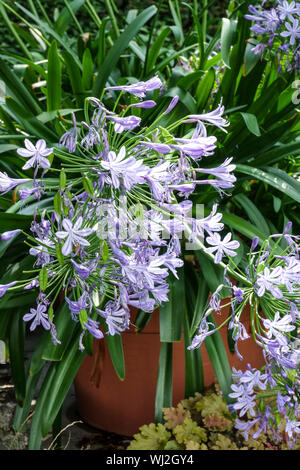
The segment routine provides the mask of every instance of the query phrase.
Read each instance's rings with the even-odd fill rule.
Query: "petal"
[[[39,139],[36,144],[36,150],[40,152],[41,152],[46,149],[46,143],[44,139]]]
[[[75,224],[73,229],[74,231],[78,231],[82,225],[83,221],[83,219],[81,215],[77,220]]]
[[[36,148],[29,139],[25,139],[24,142],[25,145],[27,149],[33,152],[36,152]]]
[[[40,152],[41,155],[45,157],[46,156],[48,156],[53,153],[53,148],[49,148],[47,149],[46,149]]]
[[[69,236],[64,244],[62,248],[62,254],[65,254],[63,255],[68,256],[72,251],[72,238]]]
[[[68,236],[68,232],[62,231],[57,231],[59,232],[55,232],[57,233],[55,234],[57,238],[63,239],[67,237]]]
[[[73,227],[72,222],[68,219],[64,219],[62,223],[63,226],[67,232],[68,232],[72,231]]]
[[[18,148],[20,149],[17,149],[17,153],[23,157],[27,158],[34,155],[35,153],[35,151],[31,151],[27,149],[22,148]]]
[[[50,161],[46,158],[45,158],[42,156],[40,156],[40,161],[39,163],[41,167],[45,169],[50,167],[51,166]]]
[[[30,168],[34,166],[36,161],[36,157],[34,156],[31,158],[30,158],[22,168],[23,169],[25,170]]]

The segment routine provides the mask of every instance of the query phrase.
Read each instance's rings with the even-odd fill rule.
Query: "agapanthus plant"
[[[51,332],[54,344],[61,342],[55,330],[55,311],[62,298],[68,303],[71,321],[81,322],[82,331],[78,344],[82,351],[87,331],[95,338],[103,338],[104,332],[110,335],[120,334],[130,326],[130,306],[152,313],[155,307],[168,300],[168,277],[170,273],[177,277],[177,269],[183,265],[181,257],[181,241],[184,237],[191,241],[200,237],[205,250],[219,263],[226,256],[234,256],[239,244],[229,233],[222,238],[219,233],[224,227],[216,204],[208,217],[194,218],[190,196],[197,187],[210,185],[222,194],[233,186],[236,180],[233,172],[235,168],[229,157],[218,167],[207,164],[216,147],[216,137],[208,135],[207,126],[214,126],[224,131],[229,124],[223,116],[224,108],[221,103],[215,110],[204,114],[186,116],[166,127],[160,126],[160,120],[176,106],[179,97],[174,97],[164,111],[149,125],[143,127],[142,117],[135,115],[135,109],[154,108],[153,90],[162,90],[162,81],[157,77],[130,85],[107,87],[100,98],[87,98],[85,104],[85,120],[78,123],[74,113],[70,129],[66,129],[59,142],[48,148],[45,140],[38,140],[36,145],[25,138],[25,147],[17,150],[19,155],[27,159],[23,169],[34,169],[33,180],[14,180],[3,174],[3,192],[25,183],[19,194],[25,205],[28,197],[40,198],[49,193],[54,195],[54,210],[35,215],[31,227],[31,233],[25,234],[34,265],[31,278],[2,287],[3,294],[8,290],[37,289],[37,303],[24,317],[24,321],[29,322],[31,331],[39,325]],[[113,107],[111,111],[104,103],[104,94],[117,93]],[[192,124],[184,138],[176,138],[177,128],[188,123]],[[21,231],[2,233],[2,239],[7,240],[18,235]],[[124,94],[132,98],[129,104],[121,104]],[[46,178],[48,170],[59,178]]]
[[[235,402],[230,406],[238,415],[235,426],[245,434],[246,440],[253,425],[258,426],[253,438],[270,429],[277,439],[281,437],[279,425],[284,419],[286,438],[292,446],[300,430],[299,414],[300,392],[300,351],[297,333],[300,323],[299,303],[300,299],[300,280],[299,237],[288,234],[292,225],[288,223],[283,233],[270,236],[267,240],[254,239],[249,253],[246,275],[236,267],[236,272],[240,274],[238,282],[232,283],[230,277],[225,274],[224,281],[211,296],[210,303],[202,318],[199,330],[189,349],[198,348],[206,338],[217,330],[207,319],[212,311],[219,311],[229,304],[220,305],[220,289],[227,289],[231,314],[218,329],[226,324],[232,336],[238,356],[243,359],[238,349],[238,342],[250,338],[243,323],[246,314],[245,305],[250,304],[251,329],[253,337],[262,350],[266,365],[261,370],[253,369],[249,363],[245,371],[233,369],[234,382],[230,396]],[[243,417],[250,414],[251,420],[243,421]]]
[[[252,37],[250,41],[253,46],[252,50],[257,54],[264,56],[267,54],[271,56],[275,55],[277,58],[279,72],[283,69],[289,71],[293,70],[297,71],[300,66],[300,3],[295,1],[281,0],[277,0],[274,2],[262,2],[262,5],[256,6],[250,5],[249,10],[249,14],[245,15],[245,18],[254,22],[251,28],[252,33]]]

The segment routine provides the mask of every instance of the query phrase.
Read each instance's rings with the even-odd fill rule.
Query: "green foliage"
[[[287,450],[289,446],[283,441],[277,441],[274,435],[262,433],[253,440],[253,435],[258,429],[256,425],[251,429],[247,442],[243,437],[234,427],[234,418],[230,413],[217,385],[214,389],[207,389],[203,394],[197,393],[193,396],[183,400],[175,407],[163,409],[165,423],[157,425],[152,424],[140,426],[140,433],[135,434],[126,450],[250,450]],[[298,439],[294,450],[300,449],[300,439]],[[252,420],[249,414],[246,418]],[[282,425],[284,430],[284,417]]]
[[[293,221],[295,233],[300,226],[298,210],[299,194],[300,115],[292,102],[294,76],[288,73],[278,76],[276,63],[258,60],[247,42],[250,24],[243,18],[249,2],[241,2],[235,11],[226,12],[226,2],[209,2],[208,10],[196,1],[178,2],[146,2],[142,11],[138,2],[128,2],[127,12],[118,7],[118,2],[64,1],[50,2],[0,2],[1,25],[0,78],[6,86],[6,102],[0,104],[0,169],[17,178],[24,177],[21,160],[16,154],[16,149],[27,135],[35,139],[42,138],[51,144],[56,142],[70,124],[70,115],[74,110],[79,121],[84,118],[84,99],[95,94],[99,97],[105,84],[116,85],[149,78],[158,73],[164,82],[168,98],[157,96],[157,110],[178,93],[181,101],[165,119],[170,122],[190,113],[202,113],[215,109],[222,99],[230,125],[227,133],[217,132],[218,146],[215,156],[201,160],[204,167],[215,166],[223,161],[225,156],[233,156],[238,180],[229,197],[223,198],[213,190],[200,194],[195,190],[194,203],[203,203],[208,211],[217,202],[225,223],[241,243],[238,264],[243,269],[252,237],[281,231],[287,220]],[[170,406],[172,391],[172,342],[180,339],[183,331],[186,347],[196,330],[208,300],[208,294],[222,282],[223,270],[215,265],[200,252],[194,251],[191,264],[179,280],[170,280],[170,303],[163,305],[160,332],[163,343],[158,373],[156,407],[157,421],[162,420],[162,407]],[[59,387],[49,380],[55,376],[55,363],[73,357],[61,346],[53,346],[48,336],[43,335],[26,376],[21,363],[24,334],[19,324],[21,310],[15,311],[10,297],[0,307],[0,337],[9,342],[19,407],[17,415],[25,419],[38,376],[48,359],[51,364],[38,405],[31,441],[33,447],[38,448],[43,434],[55,420],[58,410],[54,404],[56,391],[61,405],[70,381],[64,369],[61,373]],[[184,419],[196,420],[198,426],[216,432],[212,446],[229,449],[228,437],[217,432],[228,432],[230,419],[220,398],[198,398],[195,406],[185,401],[173,411],[164,411],[169,430],[181,426],[178,436],[183,436]],[[0,231],[29,228],[33,212],[56,207],[58,212],[63,210],[60,193],[54,191],[43,200],[27,199],[26,207],[11,194],[1,197]],[[160,424],[153,425],[149,433],[145,426],[138,445],[143,446],[143,439],[154,448],[201,448],[209,446],[203,439],[176,438]],[[208,351],[225,397],[230,388],[231,376],[227,356],[218,336],[207,340]],[[0,242],[1,284],[11,281],[11,267],[16,268],[25,255],[24,246],[19,242]],[[204,389],[201,350],[186,351],[186,397]],[[122,380],[125,375],[125,364],[120,337],[109,340],[109,350],[118,375]],[[60,337],[76,338],[76,331],[68,328],[57,310],[55,319]],[[42,411],[47,392],[54,394],[52,403],[43,422]],[[41,288],[46,286],[49,275],[41,270]],[[139,315],[138,328],[147,324],[147,314]],[[155,111],[147,110],[145,124],[152,122]],[[181,137],[191,130],[188,123]],[[106,255],[107,246],[103,245],[102,257]],[[88,180],[85,188],[92,193]],[[25,309],[33,302],[28,298]],[[61,188],[65,184],[61,175]]]
[[[149,425],[145,425],[140,428],[140,433],[134,436],[135,440],[130,443],[128,450],[163,450],[172,434],[160,423],[156,425],[152,423]]]

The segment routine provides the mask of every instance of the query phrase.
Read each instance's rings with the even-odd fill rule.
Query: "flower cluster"
[[[249,14],[245,15],[245,18],[254,22],[251,28],[253,35],[251,39],[251,44],[254,43],[253,51],[263,56],[265,52],[271,51],[277,55],[278,67],[279,73],[283,68],[289,71],[300,69],[300,3],[295,1],[281,0],[277,0],[270,8],[264,7],[264,1],[260,7],[249,6]]]
[[[236,179],[233,173],[235,168],[229,157],[218,168],[206,164],[216,147],[216,137],[207,134],[207,126],[212,125],[225,132],[229,124],[223,116],[224,110],[222,103],[213,111],[197,115],[188,115],[164,128],[158,124],[176,105],[179,97],[173,98],[164,112],[148,125],[142,126],[141,110],[155,107],[154,92],[162,89],[162,83],[157,76],[147,81],[121,86],[108,87],[100,98],[87,98],[84,111],[85,120],[78,123],[74,113],[71,125],[60,138],[59,143],[48,149],[45,141],[39,140],[35,145],[25,138],[25,148],[17,150],[19,155],[28,159],[23,169],[34,168],[34,180],[14,180],[3,174],[3,193],[25,182],[27,195],[22,195],[25,204],[28,196],[41,197],[42,193],[53,194],[55,210],[35,215],[27,239],[35,266],[34,277],[21,281],[6,289],[39,289],[37,306],[24,316],[25,321],[31,322],[31,330],[40,325],[51,331],[54,343],[58,342],[55,329],[55,312],[58,300],[63,296],[68,305],[71,319],[81,324],[82,332],[78,345],[84,350],[84,338],[87,332],[96,338],[103,338],[103,331],[111,335],[119,334],[130,327],[130,307],[135,307],[151,313],[156,306],[168,300],[168,277],[170,273],[177,277],[177,269],[184,265],[181,256],[181,241],[185,233],[186,222],[193,229],[187,238],[202,237],[204,249],[219,263],[226,255],[234,256],[239,243],[231,238],[231,232],[222,238],[220,233],[224,228],[215,204],[209,216],[196,219],[192,217],[192,202],[188,199],[198,185],[210,185],[223,195],[225,189],[232,188]],[[174,134],[178,127],[189,123],[187,134],[179,139]],[[104,94],[112,97],[115,106],[110,110],[104,102]],[[2,234],[2,239],[8,240],[19,233],[15,231]],[[59,178],[45,178],[48,171],[59,174]],[[129,94],[130,104],[118,105]],[[54,157],[52,165],[48,158],[52,153]],[[38,179],[37,174],[40,168],[44,171]]]
[[[225,305],[221,306],[220,293],[221,289],[227,289],[231,311],[231,315],[226,321],[234,342],[237,355],[243,359],[238,350],[238,342],[250,338],[240,317],[245,316],[245,305],[249,304],[253,338],[262,349],[265,362],[263,372],[249,367],[246,372],[234,370],[233,377],[235,379],[230,396],[236,400],[232,406],[234,411],[238,413],[240,419],[248,412],[254,419],[246,422],[237,419],[237,427],[245,433],[246,439],[253,424],[259,425],[257,433],[270,429],[276,433],[280,416],[285,418],[287,435],[290,442],[300,433],[299,413],[300,391],[300,351],[297,333],[300,323],[299,305],[300,301],[300,280],[299,237],[288,234],[292,223],[288,223],[283,233],[271,235],[266,241],[260,241],[257,237],[253,240],[249,255],[248,264],[245,270],[246,275],[237,268],[238,283],[233,285],[229,278],[225,277],[224,281],[211,296],[209,308],[203,316],[198,333],[194,338],[190,350],[200,346],[207,336],[212,334],[218,329],[208,319],[212,311],[220,311]],[[267,405],[257,412],[257,401],[268,397]],[[260,249],[255,251],[260,243]]]

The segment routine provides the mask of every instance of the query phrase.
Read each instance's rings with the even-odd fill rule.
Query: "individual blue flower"
[[[70,255],[72,251],[74,245],[84,246],[88,246],[91,244],[84,238],[92,234],[94,230],[90,228],[81,228],[83,221],[82,215],[77,220],[74,225],[69,219],[64,219],[62,223],[63,227],[66,231],[59,231],[55,234],[57,238],[62,239],[66,239],[66,240],[62,248],[62,253],[66,256]]]
[[[225,235],[224,239],[222,241],[220,234],[216,232],[206,238],[206,242],[214,246],[210,247],[204,249],[208,253],[212,253],[216,252],[214,257],[214,261],[216,264],[220,263],[223,256],[225,255],[232,256],[236,256],[236,252],[232,250],[236,250],[239,246],[239,242],[235,240],[231,240],[232,235],[231,232]]]
[[[91,333],[91,335],[97,339],[102,339],[104,336],[102,332],[99,328],[99,323],[95,321],[90,318],[88,318],[88,322],[83,322],[83,324],[87,330]]]
[[[87,294],[85,293],[83,293],[79,298],[77,301],[73,300],[71,300],[67,297],[66,296],[66,301],[69,307],[71,313],[75,316],[75,315],[79,315],[81,311],[87,309],[89,305],[88,300]]]
[[[281,21],[283,21],[287,18],[291,21],[292,21],[294,17],[292,16],[295,14],[299,14],[299,3],[294,1],[288,2],[287,0],[283,0],[283,2],[278,4],[277,9],[279,13],[279,17]]]
[[[13,286],[17,283],[17,281],[13,281],[13,282],[6,284],[1,284],[0,287],[0,297],[4,296],[8,289]]]
[[[139,82],[129,85],[115,86],[107,87],[106,90],[109,90],[122,91],[130,93],[140,98],[144,98],[146,93],[146,92],[151,91],[155,89],[159,89],[163,87],[161,80],[156,76],[144,82]]]
[[[3,195],[7,193],[9,191],[14,188],[18,185],[26,183],[32,181],[29,179],[17,179],[11,178],[4,172],[0,172],[0,193]]]
[[[30,327],[30,331],[34,331],[36,327],[41,324],[45,330],[49,330],[50,328],[50,324],[48,315],[46,312],[47,308],[44,304],[40,303],[39,302],[36,309],[32,308],[30,309],[30,313],[28,313],[23,316],[23,320],[26,322],[33,320]]]
[[[296,39],[300,38],[300,27],[299,22],[297,19],[293,19],[292,22],[292,24],[288,22],[285,22],[286,31],[281,32],[280,35],[284,37],[290,37],[289,43],[291,44],[289,45],[294,45],[296,41]]]
[[[127,107],[132,108],[140,108],[149,109],[155,106],[156,106],[156,102],[152,100],[145,100],[147,101],[143,101],[136,103],[131,104]]]
[[[115,123],[114,129],[116,133],[121,133],[125,130],[129,131],[140,125],[141,119],[142,118],[133,115],[132,116],[124,117],[107,116],[107,118]]]
[[[120,308],[117,302],[109,301],[106,305],[104,311],[100,309],[96,309],[99,314],[104,318],[108,327],[108,334],[112,335],[119,334],[125,330],[129,328],[129,315],[128,311],[123,308]]]
[[[169,105],[165,111],[164,110],[163,114],[166,115],[173,110],[173,109],[177,104],[179,100],[179,95],[178,97],[177,95],[173,97]]]
[[[266,335],[268,338],[272,338],[272,336],[278,337],[278,332],[289,332],[294,330],[296,326],[291,324],[292,320],[292,316],[288,314],[281,317],[278,311],[275,314],[275,315],[273,320],[268,319],[264,319],[263,322],[264,326],[267,330]]]
[[[123,181],[124,187],[129,191],[133,185],[144,183],[145,182],[144,178],[149,172],[149,168],[143,165],[143,160],[136,160],[133,156],[126,158],[126,147],[123,145],[118,154],[118,155],[113,151],[109,152],[107,161],[102,160],[101,165],[105,170],[109,170],[111,178],[112,184],[115,188],[120,188],[120,179],[124,180]]]
[[[11,240],[14,236],[20,233],[22,231],[19,229],[14,229],[16,230],[7,231],[2,233],[1,236],[1,240],[3,241],[7,241]]]
[[[210,112],[196,115],[189,115],[187,120],[183,122],[186,122],[205,121],[217,127],[227,133],[226,129],[223,128],[229,126],[230,123],[225,119],[222,116],[224,112],[224,107],[221,102],[216,109]]]
[[[69,153],[71,153],[75,152],[78,138],[78,132],[75,114],[73,113],[72,112],[73,126],[73,127],[62,135],[59,140],[59,143],[64,146],[68,149]]]
[[[26,148],[18,148],[17,153],[22,156],[29,159],[26,164],[21,168],[25,170],[31,167],[40,167],[46,169],[50,168],[50,161],[46,157],[53,153],[53,148],[47,148],[46,143],[44,139],[39,139],[35,146],[29,139],[25,139],[24,142]]]

